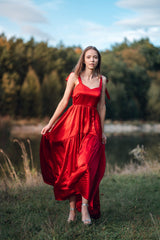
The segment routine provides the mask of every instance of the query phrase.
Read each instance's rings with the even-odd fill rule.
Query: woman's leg
[[[69,214],[68,221],[69,222],[75,221],[76,215],[76,196],[71,196],[69,199],[70,210]]]
[[[91,220],[90,215],[88,209],[88,200],[83,197],[82,198],[82,207],[81,211],[82,215],[82,220],[84,224],[91,224]]]

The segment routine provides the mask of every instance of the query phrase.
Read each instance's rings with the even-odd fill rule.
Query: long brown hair
[[[73,70],[76,76],[79,76],[82,71],[84,71],[85,67],[84,58],[85,60],[85,55],[88,50],[92,49],[96,51],[98,55],[98,63],[95,69],[95,73],[98,75],[100,75],[101,58],[100,52],[98,51],[96,47],[92,46],[89,46],[85,48],[82,53],[78,61],[76,66],[75,66],[74,70]]]

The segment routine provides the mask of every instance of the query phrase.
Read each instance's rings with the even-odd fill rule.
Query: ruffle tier
[[[43,178],[46,183],[54,186],[54,192],[56,200],[63,200],[68,199],[71,195],[76,195],[76,205],[78,210],[81,211],[81,196],[89,200],[89,210],[92,217],[98,217],[100,213],[99,192],[99,184],[104,174],[105,168],[105,153],[104,146],[96,135],[88,134],[84,135],[80,134],[69,138],[60,142],[53,142],[44,136],[42,137],[41,142],[41,149],[40,153],[41,159],[41,167]]]

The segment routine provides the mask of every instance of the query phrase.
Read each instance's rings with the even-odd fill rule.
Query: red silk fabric
[[[107,97],[110,101],[110,96],[108,91],[106,87],[105,92]],[[109,80],[107,78],[107,84]]]
[[[99,114],[96,108],[100,98],[102,85],[102,79],[101,77],[99,87],[91,89],[84,85],[79,77],[79,84],[73,89],[72,98],[73,104],[60,118],[51,131],[42,136],[40,147],[40,158],[42,175],[45,183],[55,186],[54,187],[55,200],[63,200],[68,199],[71,195],[76,195],[76,207],[78,211],[81,211],[81,196],[82,196],[89,201],[89,210],[91,217],[98,218],[100,214],[99,187],[100,182],[104,174],[106,162],[105,155],[105,146],[102,142],[102,132]]]

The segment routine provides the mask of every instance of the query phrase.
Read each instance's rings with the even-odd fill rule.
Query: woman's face
[[[84,58],[84,62],[86,66],[86,68],[90,69],[91,70],[95,69],[98,64],[99,60],[97,51],[93,49],[89,49],[91,50],[86,51]]]

